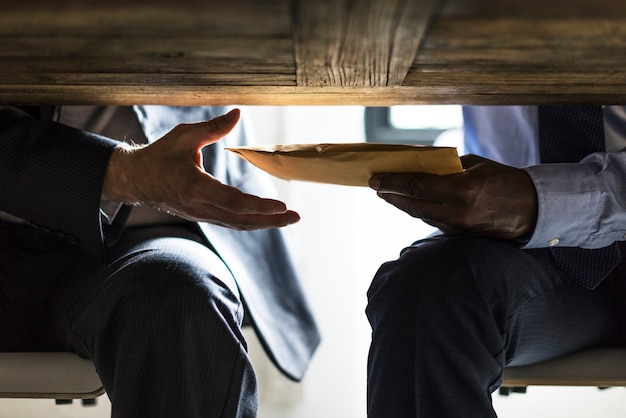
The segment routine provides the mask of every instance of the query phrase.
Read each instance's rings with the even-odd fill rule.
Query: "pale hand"
[[[295,223],[300,219],[297,213],[287,209],[284,203],[276,200],[263,198],[248,194],[220,182],[203,170],[201,149],[205,146],[214,143],[229,133],[239,120],[240,111],[236,109],[227,114],[206,122],[179,125],[162,138],[149,145],[134,147],[119,146],[114,152],[109,163],[103,187],[102,200],[147,205],[188,220],[206,222],[240,230],[249,230],[284,226]]]

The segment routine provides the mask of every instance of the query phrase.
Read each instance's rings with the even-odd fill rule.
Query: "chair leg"
[[[500,387],[499,390],[499,394],[502,396],[508,396],[512,393],[523,393],[523,394],[527,392],[527,387],[523,386],[519,387],[513,386],[515,387]]]
[[[87,407],[96,406],[97,404],[97,398],[84,398],[86,399],[81,399],[81,402],[82,406]],[[66,405],[73,404],[73,399],[55,399],[55,404],[58,405]]]

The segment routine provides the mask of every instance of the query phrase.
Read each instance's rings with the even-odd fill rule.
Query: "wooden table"
[[[28,0],[0,6],[0,104],[155,104],[324,105],[351,104],[379,106],[427,103],[502,104],[581,103],[626,104],[626,2],[622,0],[524,0],[447,0],[438,5],[436,0],[181,0],[175,1],[154,0]]]

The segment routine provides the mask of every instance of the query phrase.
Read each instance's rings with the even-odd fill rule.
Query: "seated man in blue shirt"
[[[385,201],[441,230],[442,234],[424,239],[403,250],[398,259],[382,265],[369,288],[367,315],[373,330],[368,367],[368,416],[373,417],[459,417],[494,417],[490,394],[501,384],[503,367],[539,362],[590,347],[624,345],[625,270],[621,254],[626,222],[626,108],[614,106],[515,106],[507,107],[466,107],[464,113],[466,155],[462,157],[463,173],[440,177],[422,174],[379,174],[370,178],[370,185]]]

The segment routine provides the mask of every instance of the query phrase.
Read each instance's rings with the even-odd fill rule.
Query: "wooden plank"
[[[150,38],[154,36],[165,35],[176,37],[189,37],[195,34],[203,37],[272,36],[279,33],[291,38],[292,31],[289,0],[181,0],[174,2],[167,0],[109,0],[105,2],[96,0],[29,0],[25,2],[3,2],[0,6],[0,36],[7,34],[21,35],[25,34],[42,35],[53,34],[63,34],[77,36],[104,36],[121,37],[126,36]]]
[[[128,36],[111,38],[61,36],[57,35],[53,37],[54,42],[48,37],[23,36],[3,46],[0,55],[1,59],[66,58],[81,59],[88,63],[93,59],[112,59],[110,58],[145,60],[162,57],[180,57],[193,61],[207,58],[256,62],[262,66],[265,62],[290,62],[290,68],[293,72],[293,44],[291,39],[278,37],[264,40],[263,42],[253,42],[248,38],[229,38],[219,37],[203,38],[199,37],[173,38],[169,36],[157,35],[147,40]],[[149,69],[150,61],[144,61],[144,66]]]
[[[507,75],[505,83],[501,84],[504,77],[498,76],[477,79],[473,73],[459,74],[459,85],[452,85],[447,81],[448,75],[443,73],[433,77],[428,77],[422,85],[396,88],[382,87],[355,88],[349,87],[327,87],[213,85],[204,83],[188,84],[184,78],[179,80],[167,78],[162,82],[126,85],[101,83],[94,85],[54,85],[47,83],[20,85],[0,84],[0,104],[65,104],[72,105],[99,104],[122,105],[145,104],[190,105],[341,105],[386,106],[406,104],[476,104],[483,105],[584,103],[607,104],[626,104],[626,92],[622,89],[616,89],[613,84],[595,85],[587,83],[587,74],[570,74],[575,88],[568,88],[567,92],[559,93],[554,91],[554,83],[547,82],[547,86],[528,84],[527,74]],[[556,73],[552,80],[557,80],[560,76]]]
[[[514,0],[448,0],[443,2],[440,11],[440,16],[467,16],[493,18],[508,17],[513,16],[538,19],[551,18],[608,18],[626,13],[626,2],[619,0],[571,0],[566,3],[561,0],[526,0],[522,1]]]
[[[247,0],[191,2],[184,1],[176,5],[164,2],[156,7],[153,3],[133,0],[110,7],[102,2],[48,0],[38,8],[14,6],[0,13],[0,83],[16,86],[32,91],[43,85],[58,90],[75,86],[96,91],[102,85],[113,91],[125,89],[130,86],[168,89],[168,84],[201,87],[209,85],[272,86],[295,85],[295,65],[293,57],[293,39],[288,1],[251,1]],[[3,103],[35,99],[29,94],[0,97]]]
[[[446,91],[458,93],[460,102],[475,102],[477,93],[481,103],[516,104],[533,100],[542,103],[561,103],[568,95],[578,102],[595,102],[597,95],[604,95],[604,104],[619,103],[626,91],[626,8],[623,13],[608,17],[550,17],[498,16],[492,17],[460,15],[442,15],[433,21],[428,35],[406,78],[405,87],[422,86],[447,86]]]
[[[441,17],[434,22],[414,65],[426,65],[434,63],[457,65],[470,64],[477,65],[504,64],[513,67],[517,65],[556,64],[568,62],[570,66],[585,65],[595,62],[613,62],[618,65],[625,65],[625,55],[616,52],[626,49],[626,18],[612,19],[583,19],[579,18],[557,19],[496,18],[492,19],[478,18],[449,18]]]
[[[330,0],[310,1],[303,0],[295,2],[295,57],[297,65],[297,86],[345,86],[358,87],[381,86],[397,86],[402,84],[419,46],[424,32],[433,13],[436,0],[389,0],[385,1],[367,0]]]
[[[380,105],[423,103],[504,104],[575,103],[626,104],[626,3],[612,0],[572,0],[564,10],[561,0],[447,0],[425,31],[436,0],[230,0],[181,0],[174,5],[168,0],[31,0],[0,5],[0,104],[263,104]]]

